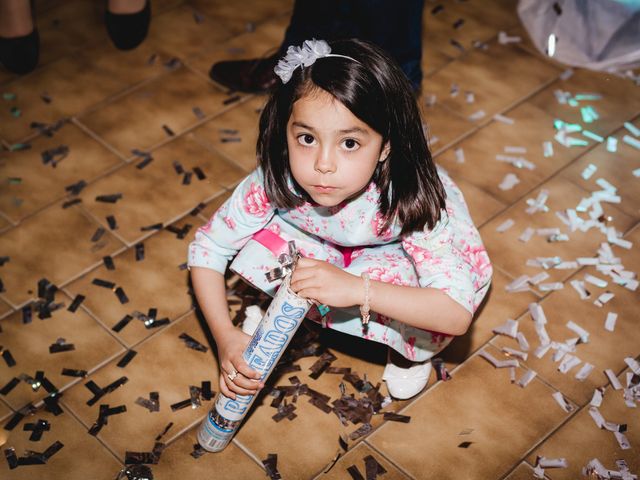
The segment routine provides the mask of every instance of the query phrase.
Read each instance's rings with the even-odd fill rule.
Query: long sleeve
[[[189,245],[188,266],[210,268],[224,274],[228,263],[249,240],[253,234],[265,227],[275,212],[265,193],[262,173],[260,169],[256,169],[238,185],[231,196],[213,215],[207,223],[196,231],[195,240]]]
[[[449,177],[441,173],[440,176],[447,194],[446,209],[442,211],[442,216],[434,229],[421,232],[414,232],[403,238],[402,245],[405,251],[411,258],[418,274],[420,286],[435,288],[444,292],[470,312],[474,314],[488,290],[492,274],[492,269],[489,258],[481,240],[479,233],[470,216],[461,192]]]

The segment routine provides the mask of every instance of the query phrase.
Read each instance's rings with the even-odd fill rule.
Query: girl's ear
[[[390,152],[390,143],[391,142],[387,141],[382,150],[378,161],[380,162],[384,162],[388,157]]]

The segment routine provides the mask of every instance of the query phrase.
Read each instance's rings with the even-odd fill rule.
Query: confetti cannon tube
[[[285,278],[255,332],[249,344],[243,354],[243,358],[249,366],[261,374],[261,380],[265,381],[269,377],[286,348],[299,327],[312,304],[307,300],[292,292],[289,287],[290,273]],[[218,393],[214,406],[201,425],[197,435],[198,442],[206,450],[212,452],[218,452],[224,449],[231,440],[255,399],[255,395],[236,395],[235,401],[220,393]]]

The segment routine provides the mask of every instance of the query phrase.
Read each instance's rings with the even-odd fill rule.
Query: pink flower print
[[[280,225],[274,223],[266,227],[266,229],[277,235],[280,235],[281,231]]]
[[[384,225],[385,221],[383,216],[380,212],[376,212],[374,219],[371,222],[371,226],[373,234],[381,238],[386,241],[390,239],[392,235],[391,229],[388,226],[383,232],[382,229]]]
[[[352,261],[361,256],[364,252],[364,248],[353,248],[351,255]]]
[[[374,316],[376,322],[381,324],[387,326],[391,323],[391,319],[388,317],[379,313]]]
[[[434,263],[439,263],[439,260],[434,259],[434,257],[430,251],[417,245],[410,239],[405,239],[403,243],[403,247],[406,252],[411,256],[417,266],[425,262]]]
[[[302,214],[302,215],[306,215],[310,210],[311,209],[311,205],[307,202],[304,203],[296,208],[295,210]]]
[[[470,265],[472,273],[476,275],[480,279],[486,278],[486,277],[491,275],[491,270],[492,270],[489,258],[484,247],[478,245],[474,246],[467,245],[465,249],[461,252],[463,260]]]
[[[245,196],[244,201],[244,210],[248,213],[255,216],[260,217],[266,216],[271,206],[269,201],[262,187],[252,182],[249,191]]]
[[[225,216],[223,219],[228,228],[232,230],[235,230],[236,226],[236,223],[234,219],[228,216]]]
[[[415,345],[416,337],[412,336],[407,339],[404,345],[405,353],[405,357],[410,360],[413,360],[415,357]]]
[[[431,334],[431,343],[435,345],[439,349],[443,348],[444,344],[452,337],[451,335],[447,335],[440,332],[433,331],[429,330],[425,330]]]
[[[395,272],[390,272],[389,270],[382,267],[370,267],[368,270],[369,275],[371,280],[375,280],[396,285],[403,285],[402,279],[399,273]]]

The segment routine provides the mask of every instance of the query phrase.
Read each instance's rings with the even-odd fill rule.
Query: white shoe
[[[262,319],[264,314],[260,308],[256,305],[252,305],[245,308],[245,318],[242,324],[242,331],[246,334],[252,336],[257,328]]]
[[[416,363],[410,367],[406,368],[399,367],[390,361],[387,362],[382,379],[386,381],[389,394],[394,398],[403,400],[411,398],[418,394],[427,386],[432,367],[430,361]]]

